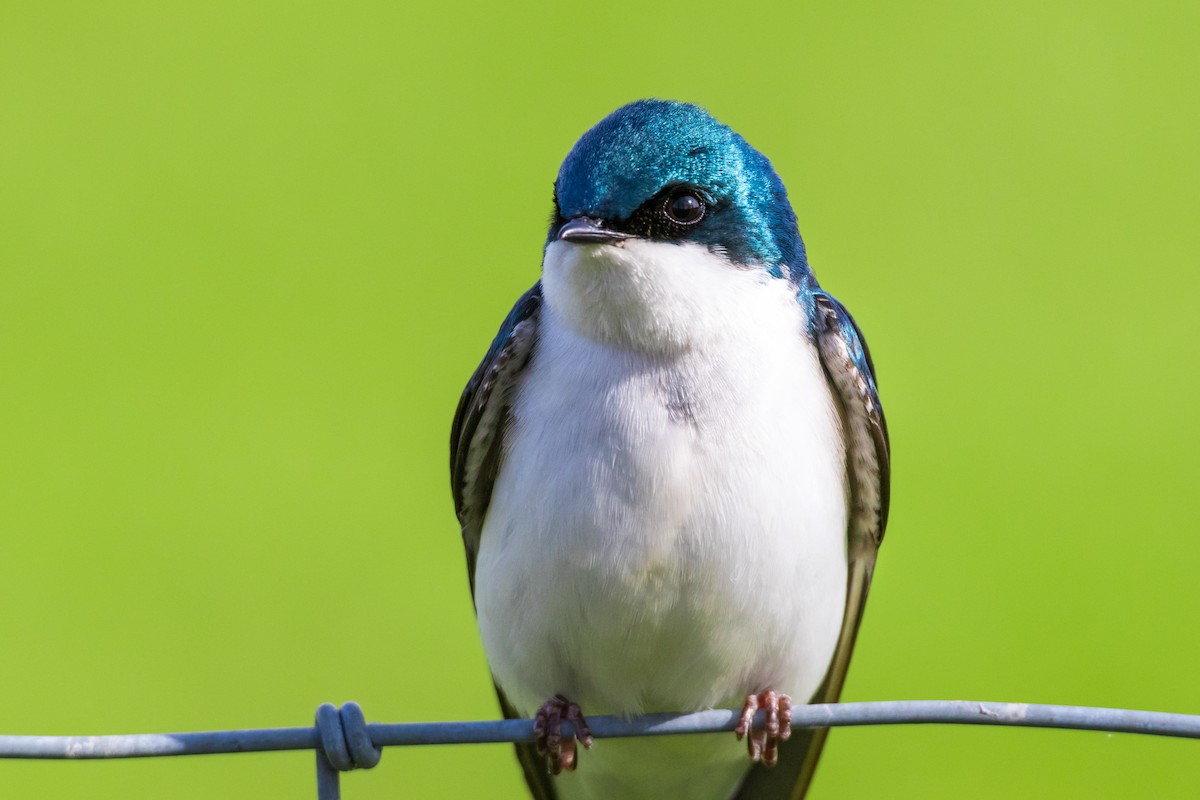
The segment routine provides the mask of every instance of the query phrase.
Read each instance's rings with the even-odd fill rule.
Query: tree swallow
[[[835,702],[841,690],[887,518],[890,474],[888,437],[870,356],[861,332],[843,305],[817,285],[784,187],[767,158],[700,107],[677,102],[645,100],[621,107],[582,136],[559,169],[540,281],[518,300],[461,396],[451,435],[451,480],[481,637],[505,716],[535,718],[536,743],[517,746],[528,785],[536,798],[800,798],[809,782],[827,731],[789,728],[791,702]],[[604,741],[578,765],[577,744],[592,745],[584,714],[631,714],[741,707],[737,738],[748,738],[749,760],[733,736],[717,734]],[[762,707],[766,726],[753,731],[751,722]]]

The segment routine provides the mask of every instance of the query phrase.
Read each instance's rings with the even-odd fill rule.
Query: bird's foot
[[[551,774],[558,775],[562,770],[575,771],[577,764],[577,742],[587,749],[592,746],[593,740],[589,727],[578,705],[561,695],[557,695],[541,705],[534,718],[534,733],[537,752],[546,758],[548,768]],[[564,738],[561,731],[563,720],[572,724],[573,734]]]
[[[761,761],[766,767],[774,766],[778,759],[778,746],[780,742],[788,740],[791,735],[791,700],[789,696],[768,690],[760,693],[747,695],[735,733],[739,741],[746,736],[750,759],[755,762]],[[757,730],[753,728],[754,717],[760,708],[764,710],[766,714],[763,727]]]

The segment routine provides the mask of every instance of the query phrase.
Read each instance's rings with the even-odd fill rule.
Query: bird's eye
[[[680,225],[692,225],[699,222],[704,216],[706,208],[704,201],[693,191],[686,190],[674,193],[668,196],[663,207],[664,214],[673,222]]]

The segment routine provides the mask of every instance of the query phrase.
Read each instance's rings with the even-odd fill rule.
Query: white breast
[[[844,450],[837,416],[815,348],[804,335],[804,315],[787,284],[758,270],[740,269],[698,247],[633,242],[620,247],[555,244],[548,248],[537,347],[516,394],[504,457],[484,527],[476,570],[476,601],[482,638],[494,676],[518,711],[531,715],[544,700],[560,692],[580,704],[586,714],[633,713],[738,706],[746,693],[771,688],[807,701],[824,675],[838,637],[845,599],[847,498]],[[677,740],[602,741],[582,758],[580,770],[557,783],[563,797],[727,797],[749,763],[731,735]]]

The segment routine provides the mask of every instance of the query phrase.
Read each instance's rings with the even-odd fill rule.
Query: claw
[[[760,693],[747,695],[738,723],[734,730],[738,740],[746,738],[749,758],[755,762],[761,761],[766,767],[774,766],[778,760],[778,748],[779,742],[788,740],[791,735],[791,701],[789,696],[769,690]],[[754,730],[753,725],[755,715],[761,707],[765,712],[764,725],[760,730]]]
[[[562,695],[556,695],[541,706],[534,718],[534,730],[535,744],[538,754],[545,757],[548,769],[552,775],[558,775],[564,770],[575,771],[578,761],[576,743],[582,744],[585,750],[593,745],[592,734],[579,706]],[[572,725],[572,734],[564,738],[562,734],[562,724],[564,719]]]

